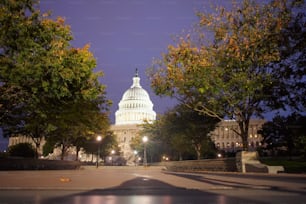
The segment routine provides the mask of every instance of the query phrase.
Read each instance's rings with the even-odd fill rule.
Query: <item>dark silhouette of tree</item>
[[[273,118],[273,120],[268,122],[264,124],[259,132],[263,137],[263,142],[267,147],[267,149],[277,152],[281,150],[286,151],[289,156],[300,154],[305,154],[306,146],[306,126],[305,128],[306,120],[306,116],[297,113],[293,113],[287,117],[283,116],[277,116]]]

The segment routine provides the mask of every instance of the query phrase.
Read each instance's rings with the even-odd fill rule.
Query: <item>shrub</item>
[[[34,158],[36,153],[36,152],[33,146],[29,143],[21,143],[14,145],[10,147],[9,148],[8,153],[9,151],[9,156],[24,157],[30,158]]]

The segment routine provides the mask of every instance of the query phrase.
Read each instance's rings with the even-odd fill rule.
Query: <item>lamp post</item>
[[[146,168],[147,164],[147,156],[146,153],[147,155],[146,150],[146,145],[148,141],[148,137],[146,136],[145,135],[142,139],[142,140],[144,144],[144,155],[143,164]]]
[[[115,152],[116,154],[115,150],[111,150],[111,154],[112,164],[113,167],[114,163],[114,157],[113,159]]]
[[[97,157],[96,160],[96,168],[98,168],[99,164],[100,149],[100,143],[102,139],[102,136],[98,135],[96,139],[96,140],[98,143]]]
[[[136,150],[134,150],[134,154],[135,160],[134,158],[135,162],[135,165],[136,167],[138,162],[137,157],[138,151]]]

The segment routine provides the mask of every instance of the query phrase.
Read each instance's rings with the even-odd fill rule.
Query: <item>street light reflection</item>
[[[158,203],[167,204],[173,204],[171,196],[138,196],[140,195],[134,196],[112,196],[114,195],[103,196],[93,195],[95,196],[86,197],[82,196],[82,197],[79,196],[75,197],[73,204],[90,203],[94,203],[113,204],[130,203],[132,204],[137,203],[142,204],[140,203],[149,204],[154,204]]]
[[[148,137],[146,136],[145,135],[142,139],[144,144],[144,151],[143,166],[145,166],[146,168],[147,164],[147,155],[145,154],[147,154],[146,150],[146,146],[148,141]]]
[[[97,143],[98,141],[98,148],[96,158],[97,156],[96,161],[96,168],[100,167],[99,166],[100,151],[100,144],[102,140],[102,136],[98,135],[96,138]]]

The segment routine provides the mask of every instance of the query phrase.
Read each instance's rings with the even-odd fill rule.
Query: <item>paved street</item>
[[[150,204],[163,203],[167,204],[174,203],[236,203],[246,204],[257,203],[275,203],[284,204],[289,203],[302,204],[306,204],[306,175],[297,175],[281,174],[277,175],[257,174],[223,173],[176,173],[164,171],[159,167],[99,167],[99,169],[88,167],[82,170],[66,171],[0,171],[0,204],[5,204],[22,203],[26,204],[33,203],[37,204],[44,203],[50,204],[69,203],[73,204],[88,203],[106,203],[110,204],[123,203],[140,203]]]

